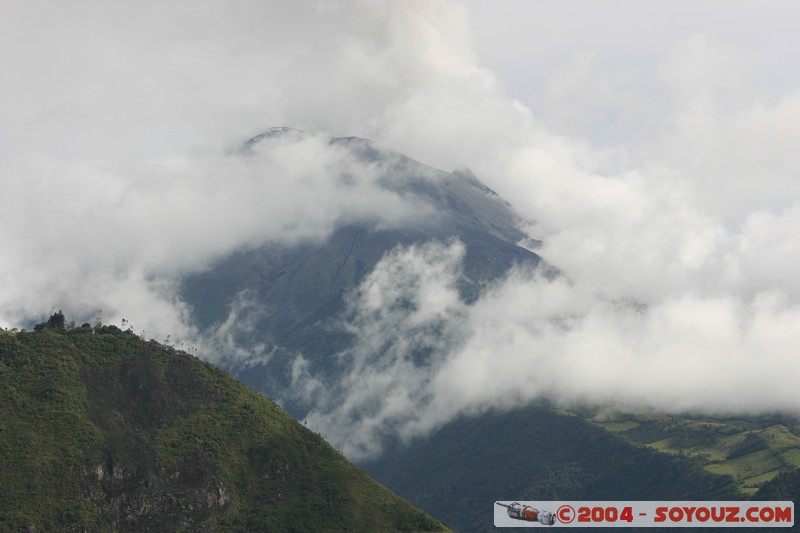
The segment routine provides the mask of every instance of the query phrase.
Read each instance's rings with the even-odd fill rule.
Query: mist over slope
[[[184,279],[181,293],[199,326],[222,346],[235,347],[219,363],[233,370],[241,379],[278,397],[296,416],[307,419],[336,442],[342,442],[330,430],[352,432],[354,423],[367,420],[365,410],[380,413],[390,406],[375,406],[387,392],[407,396],[412,402],[441,363],[454,336],[452,311],[477,301],[493,281],[502,278],[512,267],[539,268],[548,276],[556,273],[527,248],[540,245],[519,229],[522,221],[504,201],[467,170],[443,172],[358,138],[331,139],[329,145],[352,155],[358,163],[373,170],[372,187],[416,207],[416,216],[388,223],[384,217],[364,220],[340,219],[327,238],[294,245],[270,243],[252,250],[239,252],[218,262],[211,270]],[[295,130],[272,129],[245,144],[247,157],[255,157],[262,144],[297,142],[304,134]],[[364,178],[345,171],[328,179],[346,184]],[[364,377],[363,373],[388,372],[377,384]],[[347,412],[335,415],[329,410],[352,403]],[[351,394],[358,388],[364,399],[356,399]],[[423,299],[408,290],[425,291]],[[323,424],[317,413],[327,413]],[[375,427],[383,429],[382,419]]]
[[[783,370],[795,364],[791,348],[793,308],[776,293],[758,293],[751,302],[723,294],[688,292],[660,297],[656,287],[640,290],[635,279],[622,291],[614,284],[596,288],[588,278],[546,266],[538,256],[548,245],[531,239],[525,231],[538,227],[524,219],[469,171],[441,172],[360,138],[331,139],[328,144],[361,169],[369,168],[369,186],[412,207],[418,215],[386,221],[377,216],[339,219],[327,237],[296,244],[271,243],[227,256],[209,270],[183,279],[180,292],[199,328],[228,354],[220,363],[257,388],[272,391],[298,418],[307,419],[354,458],[378,455],[388,435],[406,440],[424,435],[462,414],[509,408],[545,397],[562,406],[599,405],[626,410],[756,414],[775,410],[793,412],[799,407],[796,392]],[[251,161],[285,143],[295,149],[305,136],[297,131],[288,137],[275,132],[246,144]],[[345,166],[327,178],[342,185],[354,180]],[[654,269],[674,263],[679,257],[654,258]]]
[[[436,214],[435,207],[377,184],[382,169],[329,138],[355,134],[449,172],[464,166],[535,225],[521,230],[543,244],[534,251],[564,275],[544,283],[522,267],[498,278],[489,266],[477,301],[456,278],[472,276],[474,246],[443,243],[422,246],[418,234],[408,235],[371,276],[353,262],[359,285],[344,303],[346,331],[358,332],[337,341],[322,337],[318,349],[338,354],[358,333],[389,331],[384,368],[352,374],[371,385],[363,397],[317,384],[311,348],[273,353],[284,360],[283,384],[296,377],[296,402],[321,402],[313,422],[372,420],[359,434],[370,436],[397,427],[404,436],[423,433],[461,412],[521,403],[543,396],[561,403],[603,403],[664,411],[755,412],[798,411],[796,346],[800,329],[800,186],[796,146],[800,137],[800,77],[788,65],[797,46],[797,4],[700,6],[690,20],[672,3],[653,8],[598,2],[577,18],[574,8],[553,3],[509,2],[501,6],[454,0],[273,2],[202,0],[195,10],[182,5],[34,2],[11,0],[0,23],[0,53],[6,75],[0,94],[0,174],[0,325],[36,324],[54,305],[72,316],[118,324],[124,319],[148,336],[193,346],[212,359],[221,341],[240,362],[237,327],[256,323],[263,303],[241,294],[233,307],[203,318],[182,299],[183,280],[253,249],[325,244],[339,228],[370,226],[393,232]],[[241,144],[269,124],[288,124],[309,132],[308,138],[255,146],[251,157],[241,153]],[[422,302],[438,294],[430,316],[442,336],[432,335],[400,304],[385,316],[368,307],[377,301]],[[365,344],[343,358],[344,365],[363,370],[374,339],[365,337]],[[406,384],[375,403],[383,382]],[[271,354],[275,340],[265,340],[257,356]],[[349,446],[369,453],[372,437]],[[401,266],[405,285],[386,276]],[[214,305],[231,301],[208,296]]]
[[[513,197],[514,208],[489,188],[472,171],[440,171],[364,139],[278,131],[229,151],[159,163],[149,183],[160,195],[123,178],[111,204],[105,191],[96,211],[120,235],[92,234],[92,210],[80,215],[79,233],[64,239],[60,225],[37,218],[35,239],[9,240],[21,253],[4,255],[4,279],[20,279],[3,294],[6,312],[33,322],[43,298],[60,303],[81,320],[110,316],[130,322],[137,330],[191,346],[260,389],[275,395],[294,415],[309,422],[354,458],[378,455],[388,435],[406,440],[424,435],[461,414],[511,407],[545,397],[560,405],[608,405],[616,409],[725,414],[783,411],[796,413],[800,404],[792,373],[800,313],[795,303],[794,279],[780,272],[793,262],[794,246],[785,216],[760,215],[746,222],[737,237],[720,230],[694,232],[696,214],[683,204],[680,188],[670,190],[641,175],[589,180],[581,194],[596,194],[609,185],[623,196],[609,196],[606,202],[637,207],[618,211],[613,226],[577,226],[555,235],[547,225],[517,214],[531,196]],[[118,302],[131,302],[135,315],[120,315]],[[60,175],[83,176],[84,169],[66,167]],[[40,201],[61,195],[59,188],[48,188]],[[647,215],[665,209],[674,215],[665,219]],[[548,206],[541,205],[546,220],[554,220]],[[601,212],[585,204],[587,215]],[[73,279],[77,291],[62,283]],[[35,257],[24,269],[19,262]],[[537,241],[540,230],[550,238]]]

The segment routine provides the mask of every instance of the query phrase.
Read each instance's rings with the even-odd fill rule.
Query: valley
[[[666,415],[634,415],[612,414],[592,415],[578,413],[588,421],[611,432],[629,442],[643,445],[668,454],[689,456],[700,461],[709,473],[733,476],[743,494],[754,495],[760,486],[784,471],[800,468],[800,423],[795,419],[785,416],[768,416],[741,418],[686,417]]]

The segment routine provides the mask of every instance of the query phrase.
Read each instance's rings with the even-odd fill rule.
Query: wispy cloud
[[[485,3],[449,1],[355,1],[138,3],[9,1],[0,20],[0,244],[0,323],[11,327],[60,306],[70,315],[124,319],[158,337],[196,335],[174,290],[176,281],[232,251],[276,239],[286,243],[323,238],[341,220],[403,221],[421,205],[374,184],[381,170],[326,142],[329,135],[359,135],[443,169],[466,166],[535,225],[529,231],[544,242],[539,252],[564,275],[555,281],[516,271],[470,307],[455,299],[453,285],[461,267],[459,245],[448,243],[397,250],[379,266],[353,296],[348,324],[364,337],[345,358],[353,372],[332,394],[342,405],[324,404],[315,412],[317,422],[363,420],[348,436],[331,422],[325,430],[355,453],[374,453],[382,431],[419,435],[458,413],[548,396],[567,403],[585,401],[674,409],[737,410],[799,409],[800,399],[790,379],[800,371],[791,347],[798,346],[800,187],[798,159],[800,80],[790,61],[798,42],[794,2],[726,9],[699,7],[689,24],[680,6],[662,5],[653,19],[631,3],[597,3],[582,14],[550,3],[521,2],[513,21]],[[250,156],[233,154],[245,139],[269,126],[285,124],[307,130],[308,137],[260,144]],[[312,370],[299,359],[293,376],[299,384]],[[306,393],[326,397],[312,380]]]
[[[649,410],[678,413],[745,414],[800,411],[800,401],[796,389],[796,332],[800,324],[800,306],[779,291],[761,291],[748,298],[729,292],[673,291],[644,302],[615,290],[605,291],[593,284],[561,278],[547,279],[540,272],[516,269],[470,306],[460,301],[455,286],[462,260],[460,244],[430,244],[395,250],[380,262],[351,299],[348,326],[358,341],[342,355],[346,377],[332,384],[308,368],[297,384],[315,380],[317,406],[308,417],[310,422],[354,460],[376,456],[391,435],[405,440],[424,435],[462,414],[517,407],[542,397],[563,406],[604,406],[628,411]]]
[[[4,164],[3,227],[2,238],[8,251],[0,262],[0,273],[6,284],[0,304],[0,316],[9,324],[46,312],[54,305],[79,318],[103,309],[105,320],[127,319],[135,326],[157,335],[192,336],[183,306],[176,297],[175,284],[181,275],[206,269],[212,261],[241,248],[257,246],[265,242],[294,243],[324,238],[336,225],[355,221],[391,225],[421,214],[414,200],[387,190],[377,182],[384,175],[380,163],[363,162],[346,146],[330,145],[326,136],[305,135],[295,138],[269,138],[258,143],[248,152],[183,154],[123,165],[116,161],[63,160],[59,162],[27,161],[20,165]]]

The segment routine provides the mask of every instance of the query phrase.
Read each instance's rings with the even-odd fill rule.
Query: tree
[[[61,332],[66,331],[66,321],[65,316],[61,310],[57,311],[59,312],[53,314],[45,323],[41,323],[34,326],[34,330],[37,331],[44,329],[50,329]]]
[[[60,331],[65,331],[65,316],[61,310],[51,316],[48,321],[47,324],[49,328]]]

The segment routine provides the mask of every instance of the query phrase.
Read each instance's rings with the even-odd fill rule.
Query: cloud
[[[471,87],[456,89],[442,82],[449,99],[431,89],[395,106],[403,112],[383,116],[381,135],[411,153],[447,163],[457,157],[533,223],[528,230],[544,242],[538,252],[563,272],[563,278],[548,281],[536,273],[516,271],[470,306],[442,296],[448,307],[447,319],[425,336],[409,324],[408,315],[369,315],[365,300],[353,299],[349,325],[360,339],[350,354],[367,353],[380,361],[353,365],[341,386],[328,393],[308,418],[351,457],[361,459],[379,454],[389,435],[409,439],[426,434],[460,414],[516,406],[543,397],[564,405],[605,405],[622,409],[723,414],[800,411],[800,400],[792,380],[799,370],[793,350],[800,313],[800,284],[794,274],[800,264],[796,170],[794,105],[798,79],[771,86],[759,78],[763,49],[750,50],[746,43],[688,33],[667,43],[652,55],[650,69],[615,68],[598,52],[582,52],[547,85],[543,117],[508,97],[492,73],[479,69],[458,80]],[[430,248],[404,250],[429,268],[441,261],[438,293],[445,294],[460,274],[457,257],[438,258]],[[370,278],[370,292],[381,291],[386,301],[416,302],[420,292],[412,285],[390,284],[383,261]],[[590,130],[610,123],[622,126],[616,144]],[[417,116],[427,117],[425,138],[409,134]],[[407,339],[422,340],[429,357],[420,365],[410,364],[420,347]]]
[[[447,360],[432,386],[441,400],[431,405],[430,413],[445,413],[456,404],[472,410],[483,410],[490,406],[507,406],[543,397],[568,405],[605,405],[630,410],[650,408],[672,412],[733,413],[798,412],[800,399],[792,388],[792,369],[796,367],[791,330],[799,324],[800,308],[777,292],[763,292],[748,300],[728,294],[674,294],[646,306],[638,302],[598,297],[586,288],[560,281],[535,280],[523,273],[515,273],[471,311],[470,339]]]
[[[353,347],[338,355],[344,371],[343,376],[318,376],[306,369],[295,377],[293,386],[307,389],[310,384],[320,388],[315,393],[318,407],[307,417],[313,427],[321,428],[326,437],[343,445],[343,450],[349,457],[370,456],[381,452],[381,437],[398,430],[417,418],[433,393],[432,380],[454,341],[463,331],[466,308],[460,299],[457,284],[460,277],[465,248],[459,241],[446,244],[433,242],[407,247],[398,247],[388,253],[350,296],[346,329],[357,339]]]
[[[680,7],[660,6],[654,16],[636,3],[571,6],[526,1],[505,9],[477,2],[372,0],[279,2],[210,0],[122,5],[86,0],[74,3],[10,0],[0,21],[0,243],[0,324],[11,327],[36,319],[56,305],[72,316],[128,321],[149,334],[199,340],[175,291],[176,281],[237,249],[273,240],[290,243],[323,238],[338,224],[351,219],[398,225],[425,208],[378,185],[386,169],[356,160],[345,148],[327,144],[328,135],[359,135],[443,169],[466,166],[533,223],[527,230],[544,244],[538,251],[564,274],[559,280],[543,280],[528,272],[515,272],[469,307],[455,297],[463,253],[457,242],[394,250],[353,294],[346,323],[362,339],[341,360],[352,372],[338,386],[312,374],[314,366],[298,358],[292,375],[305,394],[321,401],[313,420],[353,455],[378,453],[382,437],[393,432],[409,438],[426,432],[461,412],[509,406],[543,396],[563,401],[719,411],[798,410],[798,398],[789,379],[798,373],[790,348],[798,345],[800,191],[797,178],[799,78],[787,55],[797,47],[795,3],[777,3],[769,9],[709,4],[687,19]],[[248,155],[237,153],[243,141],[267,127],[286,124],[308,131],[308,136],[265,140]],[[230,323],[217,332],[217,348],[237,338]],[[244,294],[231,311],[240,318],[252,311]]]
[[[347,146],[330,145],[324,136],[305,135],[265,139],[246,152],[172,155],[135,164],[121,164],[117,161],[46,160],[3,165],[2,238],[8,252],[0,263],[0,271],[6,286],[0,305],[5,323],[14,323],[47,312],[53,305],[81,318],[102,309],[106,320],[119,321],[124,315],[134,326],[159,335],[192,336],[183,305],[176,299],[175,284],[183,274],[205,270],[212,261],[235,250],[270,242],[293,243],[324,238],[338,224],[359,221],[371,224],[391,225],[425,215],[425,207],[384,188],[377,181],[385,177],[386,169],[379,163],[362,162]]]
[[[0,265],[0,322],[10,327],[32,320],[55,305],[80,318],[103,308],[105,321],[126,317],[137,327],[162,334],[192,334],[174,290],[175,280],[236,249],[270,240],[289,242],[324,237],[337,222],[368,219],[390,225],[410,214],[425,216],[425,208],[373,184],[381,169],[357,161],[342,148],[327,145],[328,134],[375,134],[386,110],[471,65],[459,59],[468,42],[454,46],[446,35],[459,33],[464,12],[460,5],[447,2],[236,2],[213,0],[125,6],[87,0],[69,7],[50,1],[8,3],[0,27],[0,59],[5,73],[0,95],[0,236],[5,250]],[[300,141],[258,145],[249,157],[234,155],[245,139],[267,127],[287,123],[310,132]]]
[[[712,294],[687,289],[675,290],[645,302],[615,292],[601,291],[591,282],[547,279],[537,271],[516,269],[470,306],[460,300],[455,286],[464,257],[461,244],[430,244],[395,249],[382,260],[350,299],[348,328],[358,339],[352,348],[339,355],[345,364],[345,378],[330,384],[307,368],[295,377],[297,387],[314,386],[318,405],[308,416],[309,423],[356,461],[376,457],[391,436],[405,441],[425,435],[462,414],[514,408],[544,398],[563,406],[602,406],[628,411],[654,410],[673,413],[756,414],[767,412],[800,412],[800,399],[795,388],[797,331],[800,326],[800,304],[779,288],[765,289],[748,296],[722,290]]]
[[[0,323],[10,328],[38,320],[54,306],[81,320],[101,313],[104,321],[118,322],[124,317],[136,328],[163,339],[167,334],[200,343],[174,290],[180,276],[201,270],[231,251],[275,239],[284,243],[323,238],[337,224],[358,219],[391,226],[409,216],[425,216],[427,208],[375,185],[374,179],[385,170],[356,161],[342,149],[325,143],[329,134],[360,135],[380,140],[413,137],[414,155],[442,154],[430,162],[450,165],[465,146],[447,145],[449,136],[475,123],[463,109],[478,106],[493,89],[493,76],[473,63],[463,5],[447,1],[383,2],[224,2],[217,0],[120,6],[87,0],[67,8],[56,2],[10,2],[0,25],[0,56],[6,75],[0,93],[0,179],[0,235],[6,251],[0,261]],[[309,132],[300,142],[260,143],[249,157],[235,155],[244,140],[268,126],[286,123]],[[500,99],[481,115],[487,120],[496,113],[515,118]]]
[[[204,332],[201,339],[202,344],[200,348],[205,358],[210,359],[221,366],[230,365],[244,365],[269,362],[274,352],[265,343],[249,342],[244,339],[251,338],[259,320],[263,315],[265,311],[251,290],[245,289],[235,296],[229,307],[229,312],[225,321],[217,325],[210,331]]]

